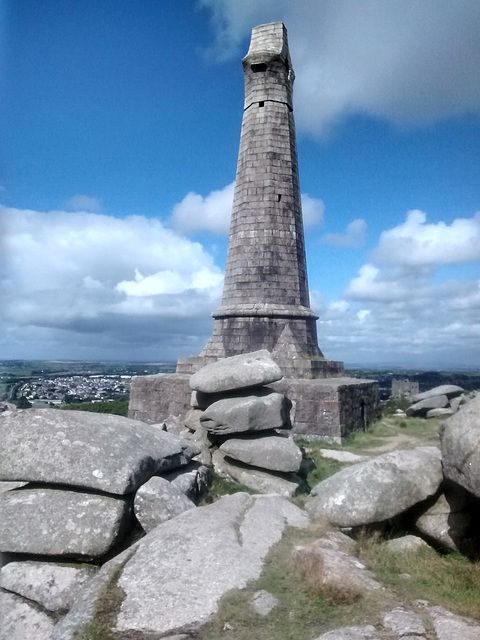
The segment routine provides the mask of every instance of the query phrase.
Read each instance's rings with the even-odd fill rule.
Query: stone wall
[[[353,431],[363,431],[367,426],[380,417],[379,391],[377,381],[344,378],[304,379],[285,378],[269,386],[287,396],[296,406],[293,434],[307,439],[337,442]],[[170,415],[182,415],[190,408],[191,391],[189,385],[189,376],[177,374],[160,374],[133,378],[132,382],[129,409],[129,417],[152,424],[162,422]]]

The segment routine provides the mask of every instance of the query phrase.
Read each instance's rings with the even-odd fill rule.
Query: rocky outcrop
[[[195,508],[195,504],[178,488],[164,478],[158,477],[153,477],[138,489],[135,497],[134,508],[135,514],[144,531],[148,533],[157,526],[189,509]]]
[[[54,409],[15,411],[10,416],[2,415],[2,427],[0,431],[0,481],[23,481],[79,487],[120,495],[133,492],[153,475],[160,474],[188,463],[193,456],[200,453],[195,445],[144,423],[115,415],[89,413],[78,411],[61,411]]]
[[[254,491],[265,493],[275,492],[285,496],[294,496],[305,487],[298,473],[302,470],[303,452],[293,441],[284,436],[291,428],[292,404],[286,396],[265,386],[281,378],[281,373],[268,351],[262,350],[254,353],[223,359],[205,366],[191,377],[190,384],[192,390],[192,409],[183,417],[183,424],[191,433],[190,437],[201,445],[202,451],[200,458],[202,462],[212,465],[215,472],[220,476],[237,482]],[[169,417],[164,424],[168,431],[170,423],[178,433],[179,425],[173,418]]]
[[[480,394],[473,399],[440,426],[440,436],[444,474],[448,478],[463,487],[476,496],[480,498]]]
[[[388,453],[368,461],[359,463],[341,470],[315,486],[306,502],[305,507],[312,517],[325,518],[331,523],[341,527],[352,527],[385,521],[401,513],[432,496],[438,491],[443,477],[439,450],[434,447],[420,447],[411,450]]]
[[[166,635],[199,628],[216,610],[223,594],[234,588],[241,588],[260,575],[265,558],[272,545],[279,541],[285,526],[304,527],[309,523],[305,513],[280,496],[251,496],[241,493],[223,498],[211,505],[190,510],[157,527],[125,553],[105,565],[79,598],[71,611],[55,629],[51,640],[67,640],[76,636],[95,615],[95,601],[100,591],[114,587],[111,580],[113,570],[116,574],[115,584],[121,589],[122,599],[112,617],[112,632]]]
[[[130,500],[118,497],[49,488],[27,488],[11,491],[0,495],[0,548],[2,552],[21,553],[50,556],[62,556],[91,560],[104,555],[120,540],[129,528],[131,516],[131,505]]]
[[[431,418],[450,415],[454,414],[463,403],[467,401],[463,395],[464,389],[456,385],[441,385],[426,391],[415,395],[411,397],[411,404],[406,411],[406,415],[412,417],[424,417]]]

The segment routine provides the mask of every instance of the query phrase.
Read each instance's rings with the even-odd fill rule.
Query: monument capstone
[[[245,85],[245,99],[222,302],[213,313],[214,323],[212,336],[200,356],[178,359],[176,374],[143,377],[132,380],[129,416],[149,422],[157,422],[172,414],[178,415],[188,408],[190,399],[189,376],[205,365],[220,359],[266,349],[281,368],[284,378],[271,386],[289,397],[296,405],[295,433],[339,441],[349,431],[363,429],[378,416],[378,385],[375,381],[346,378],[342,362],[327,360],[318,346],[316,321],[319,317],[310,309],[292,97],[294,75],[288,47],[286,27],[280,22],[257,26],[253,29],[249,50],[243,61]]]

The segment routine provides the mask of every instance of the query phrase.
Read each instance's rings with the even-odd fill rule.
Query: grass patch
[[[212,483],[207,492],[201,498],[198,506],[204,506],[212,503],[224,496],[234,494],[240,492],[245,492],[253,495],[254,494],[259,493],[237,482],[221,477],[212,470],[211,469],[212,479]]]
[[[442,555],[429,548],[422,548],[415,552],[392,552],[387,549],[378,535],[362,535],[358,541],[357,550],[359,559],[374,571],[380,580],[394,589],[398,596],[406,603],[419,599],[425,599],[433,604],[443,606],[457,614],[480,620],[480,564],[472,562],[458,553]],[[411,576],[406,579],[405,574]]]
[[[307,544],[320,534],[312,530],[301,531],[289,529],[268,556],[262,575],[259,579],[251,583],[244,589],[231,592],[222,599],[218,613],[202,630],[201,635],[202,640],[225,640],[226,637],[238,640],[311,640],[326,631],[341,625],[348,619],[348,624],[361,623],[365,613],[361,603],[347,604],[340,606],[333,606],[323,597],[309,588],[296,568],[292,555],[295,544]],[[266,616],[261,616],[254,611],[252,604],[254,592],[265,589],[279,600],[279,604]]]
[[[99,413],[113,414],[127,417],[128,413],[128,400],[115,400],[111,402],[87,402],[71,403],[59,406],[59,408],[63,410],[75,410]]]
[[[346,466],[345,464],[332,459],[322,457],[320,451],[313,449],[309,452],[308,457],[313,460],[316,465],[314,469],[307,474],[306,480],[309,487],[312,488],[325,479],[339,471]]]

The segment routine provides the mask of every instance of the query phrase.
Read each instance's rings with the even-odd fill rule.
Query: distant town
[[[8,360],[0,362],[0,401],[18,402],[22,398],[35,407],[59,405],[82,402],[112,402],[118,400],[128,400],[131,380],[133,376],[175,372],[175,363],[88,362],[84,361],[44,361]],[[408,395],[408,389],[423,391],[442,384],[456,384],[467,390],[480,389],[480,370],[466,371],[421,371],[412,369],[352,368],[346,370],[346,375],[358,378],[376,379],[379,383],[380,395],[383,400],[399,393]]]
[[[108,402],[118,400],[128,400],[132,376],[174,372],[176,364],[170,363],[83,362],[77,361],[70,362],[56,361],[0,361],[0,400],[15,402],[23,398],[34,406],[55,406],[65,404],[83,402]]]

